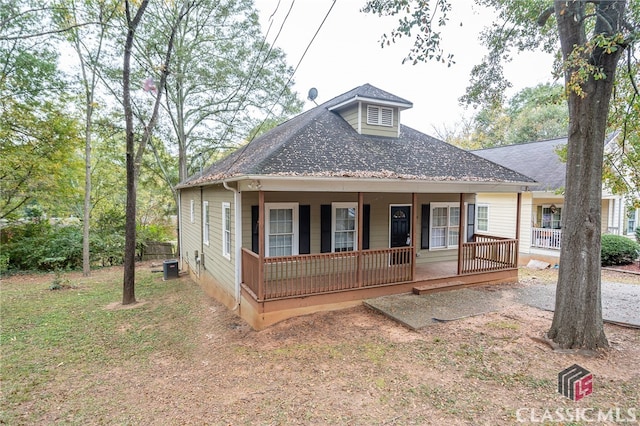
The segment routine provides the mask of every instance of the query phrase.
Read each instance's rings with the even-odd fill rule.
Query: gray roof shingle
[[[531,178],[403,125],[398,138],[358,134],[338,113],[330,111],[331,107],[345,103],[356,96],[403,104],[410,108],[410,102],[370,85],[365,84],[322,104],[283,123],[217,162],[204,171],[203,175],[190,178],[180,186],[198,185],[244,175],[305,176],[405,179],[432,181],[504,182],[535,182]]]
[[[540,184],[535,190],[552,191],[560,190],[565,187],[566,164],[560,160],[557,150],[567,145],[567,137],[548,140],[517,144],[471,151],[475,154],[493,162],[514,170],[536,180]]]

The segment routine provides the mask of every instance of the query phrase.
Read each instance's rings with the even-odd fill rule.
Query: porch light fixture
[[[248,184],[248,188],[251,190],[257,190],[261,189],[262,186],[259,180],[253,180]]]

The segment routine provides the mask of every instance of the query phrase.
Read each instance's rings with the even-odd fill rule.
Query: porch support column
[[[458,260],[457,275],[461,275],[463,268],[463,254],[464,252],[463,247],[464,241],[465,243],[464,234],[467,227],[462,225],[466,223],[466,212],[464,208],[464,193],[460,193],[459,202],[459,213],[460,211],[459,220],[459,227],[458,250]]]
[[[357,286],[362,288],[363,280],[363,270],[362,266],[363,260],[362,258],[363,254],[363,241],[364,217],[363,204],[364,206],[363,197],[363,193],[359,191],[358,196],[358,205],[357,209],[358,213],[357,217],[358,223],[357,233],[358,237],[357,270]]]
[[[517,198],[517,210],[516,215],[517,213],[516,222],[515,237],[516,241],[515,266],[518,267],[519,263],[519,257],[520,235],[521,219],[522,197],[522,193],[518,191]]]
[[[418,198],[416,193],[412,193],[412,215],[411,224],[412,222],[411,231],[411,244],[412,248],[411,253],[411,279],[412,281],[416,278],[417,248],[417,238],[418,216]]]
[[[258,232],[259,245],[258,243],[259,250],[258,281],[258,292],[257,296],[259,301],[263,301],[265,292],[264,289],[264,270],[265,248],[265,219],[264,196],[264,192],[260,189],[259,194]]]

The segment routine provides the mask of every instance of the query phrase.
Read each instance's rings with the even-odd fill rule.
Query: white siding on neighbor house
[[[513,193],[478,193],[476,200],[477,204],[488,205],[488,231],[479,231],[476,233],[507,238],[515,238],[517,222],[517,194]],[[534,222],[535,209],[530,192],[524,192],[521,197],[520,233],[519,237],[519,251],[525,253],[529,253],[531,238],[531,229]]]
[[[201,269],[205,271],[223,285],[229,294],[234,294],[235,290],[235,253],[234,240],[235,232],[234,213],[235,209],[233,192],[225,189],[220,185],[211,185],[203,188],[203,201],[209,201],[210,228],[209,233],[210,240],[209,245],[204,245],[202,251]],[[224,202],[229,203],[231,207],[231,255],[229,260],[224,256],[222,248],[223,244],[223,239],[222,228],[223,224],[222,213],[222,207]]]

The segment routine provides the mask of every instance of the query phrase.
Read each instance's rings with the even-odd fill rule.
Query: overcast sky
[[[458,102],[468,84],[471,68],[480,61],[486,51],[478,42],[478,34],[485,24],[491,20],[491,16],[470,1],[453,1],[453,14],[442,35],[444,49],[454,55],[455,64],[450,67],[437,63],[401,64],[410,47],[407,43],[381,48],[379,41],[383,33],[390,33],[397,20],[359,12],[366,0],[337,0],[324,24],[304,57],[294,77],[296,91],[306,99],[309,88],[314,87],[319,91],[316,102],[321,103],[360,85],[368,83],[413,102],[414,107],[402,113],[402,123],[428,134],[434,134],[434,128],[450,127],[460,120],[461,115],[471,115]],[[283,49],[291,66],[296,66],[331,7],[334,0],[255,0],[265,33],[271,23],[267,41]],[[514,85],[511,95],[521,88],[552,81],[551,70],[553,58],[543,54],[527,54],[516,57],[505,72]],[[275,39],[287,13],[289,14],[279,36]],[[315,106],[312,102],[306,101],[305,110]]]

